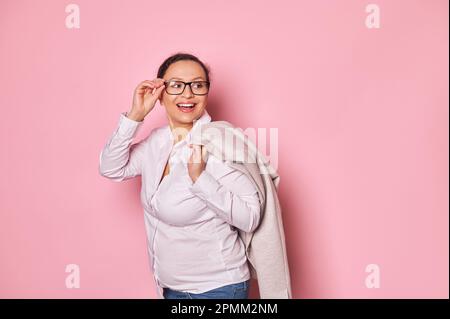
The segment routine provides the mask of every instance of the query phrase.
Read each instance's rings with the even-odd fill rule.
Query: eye
[[[183,84],[182,83],[175,81],[171,81],[169,84],[170,87],[178,88],[179,87]]]
[[[203,88],[204,84],[201,82],[195,82],[193,83],[196,88]]]

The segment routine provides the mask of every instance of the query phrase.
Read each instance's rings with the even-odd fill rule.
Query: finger
[[[155,79],[153,80],[145,80],[142,82],[140,83],[143,85],[150,85],[152,87],[159,87],[164,84],[164,80],[161,80]]]
[[[153,80],[152,81],[153,84],[154,82],[155,86],[159,87],[159,86],[163,85],[165,80],[163,79],[157,78]]]
[[[188,162],[190,163],[194,163],[194,159],[195,153],[193,147],[193,145],[191,144],[187,145],[190,146],[188,147],[192,149],[191,150]]]
[[[140,90],[148,89],[152,89],[156,86],[155,85],[154,83],[150,83],[144,82],[139,85],[137,89]]]
[[[193,157],[194,163],[201,163],[201,146],[199,145],[194,144],[193,147]]]
[[[203,144],[201,147],[201,152],[203,161],[206,162],[207,158],[207,151],[205,146]]]
[[[207,152],[206,147],[203,146],[205,145],[198,145],[197,152],[198,157],[202,160],[201,161],[206,163],[207,156]]]
[[[165,85],[163,85],[157,88],[155,88],[152,90],[152,94],[157,95],[155,96],[159,96],[164,89],[165,87]]]
[[[149,84],[154,85],[155,83],[153,81],[149,80],[145,80],[140,83],[142,84]]]

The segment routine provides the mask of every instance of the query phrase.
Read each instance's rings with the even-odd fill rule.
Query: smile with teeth
[[[187,104],[183,103],[178,103],[177,105],[178,107],[189,108],[193,108],[195,105],[195,103],[191,103]]]

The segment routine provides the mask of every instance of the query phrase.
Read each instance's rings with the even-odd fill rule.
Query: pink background
[[[130,110],[133,88],[143,79],[153,79],[162,60],[179,50],[196,54],[211,66],[213,83],[208,108],[213,120],[227,120],[242,128],[278,128],[279,144],[280,199],[283,209],[294,298],[449,298],[448,183],[448,0],[375,1],[381,8],[381,29],[370,29],[365,26],[367,1],[211,1],[73,1],[80,6],[81,29],[67,29],[65,7],[70,1],[0,1],[0,106],[1,177],[0,182],[0,297],[123,298],[156,298],[147,256],[142,208],[139,201],[140,178],[117,184],[97,174],[100,149],[116,127],[121,112]],[[147,135],[153,127],[166,124],[165,112],[159,104],[138,133],[136,142]],[[65,266],[72,263],[80,265],[80,289],[65,288]],[[381,266],[380,289],[370,289],[365,286],[366,266],[373,263]],[[258,297],[254,285],[251,296]]]

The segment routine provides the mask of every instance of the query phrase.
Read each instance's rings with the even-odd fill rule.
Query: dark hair
[[[210,72],[209,67],[205,64],[197,57],[193,55],[188,53],[179,52],[167,58],[161,65],[158,70],[157,75],[158,78],[163,78],[166,72],[170,65],[178,61],[187,60],[193,61],[198,63],[203,69],[206,75],[206,81],[210,82]]]

